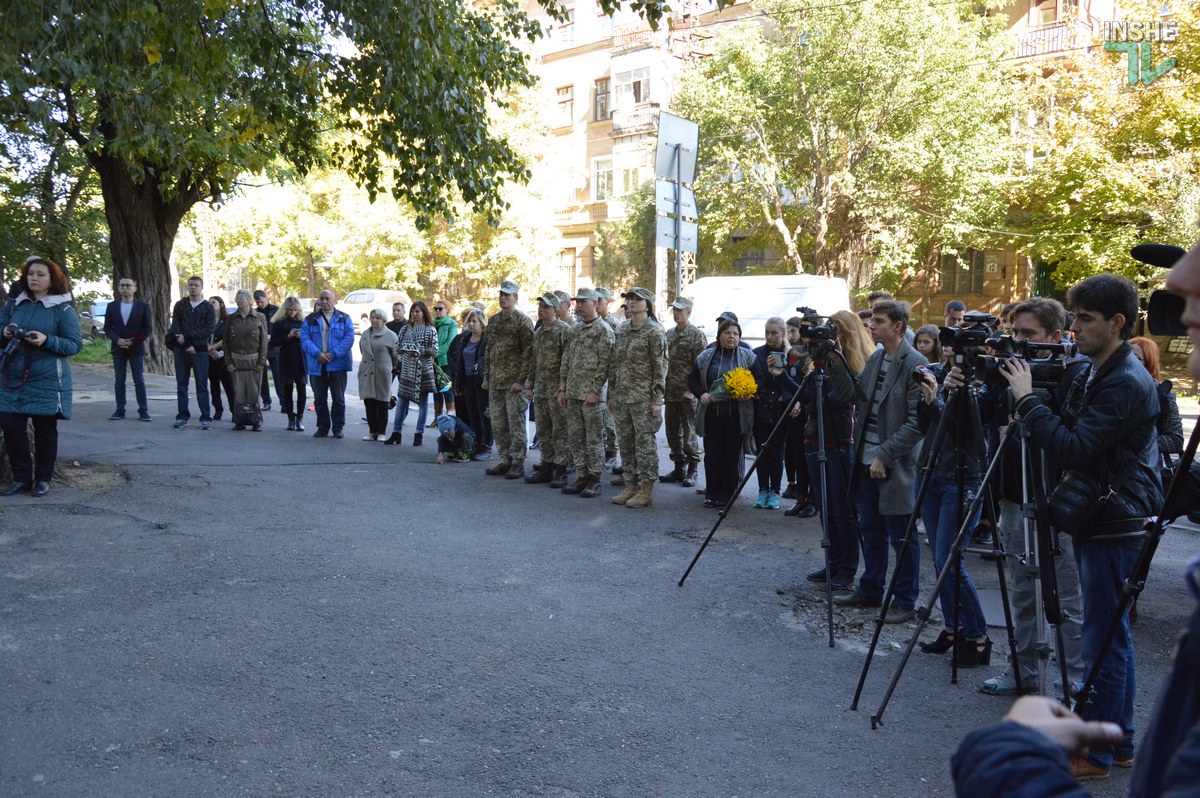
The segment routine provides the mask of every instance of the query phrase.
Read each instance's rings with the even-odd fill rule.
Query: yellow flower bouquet
[[[710,389],[709,393],[711,398],[716,401],[731,399],[740,401],[754,398],[758,390],[758,385],[753,375],[748,369],[739,367],[726,372],[721,379],[717,380]]]

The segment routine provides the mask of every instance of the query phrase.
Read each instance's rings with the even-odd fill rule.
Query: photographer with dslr
[[[1028,426],[1033,442],[1046,452],[1055,468],[1065,469],[1063,480],[1049,502],[1052,520],[1073,535],[1083,597],[1082,653],[1086,663],[1094,663],[1119,606],[1122,584],[1131,572],[1143,540],[1145,519],[1157,513],[1163,501],[1155,430],[1160,405],[1154,381],[1134,356],[1128,341],[1139,309],[1136,286],[1123,277],[1105,274],[1088,278],[1068,291],[1068,305],[1075,315],[1071,328],[1081,352],[1091,358],[1091,367],[1074,378],[1057,414],[1035,394],[1029,365],[1021,358],[1010,358],[999,368],[1011,387],[1015,415]],[[1072,762],[1072,772],[1079,779],[1106,778],[1113,764],[1133,764],[1134,648],[1127,617],[1122,619],[1109,653],[1102,661],[1094,695],[1085,696],[1081,716],[1086,720],[1115,722],[1123,729],[1123,740],[1110,752],[1093,752]]]
[[[1038,602],[1036,558],[1027,560],[1022,508],[1024,500],[1021,443],[1017,436],[1009,436],[1000,469],[999,535],[1005,552],[1011,556],[1005,561],[1016,643],[1016,663],[1011,663],[1002,673],[983,682],[979,690],[990,695],[1012,695],[1017,693],[1017,674],[1023,692],[1036,692],[1038,684],[1038,626],[1044,624]],[[1069,679],[1082,680],[1083,666],[1079,643],[1082,611],[1078,574],[1070,536],[1055,532],[1054,547],[1060,552],[1053,560],[1061,617],[1060,628]],[[1010,315],[1013,342],[1027,346],[1032,342],[1060,346],[1067,314],[1060,302],[1047,298],[1034,298],[1015,305]],[[1002,426],[1008,422],[1013,400],[1006,380],[997,373],[978,390],[979,405],[983,421]],[[1036,389],[1049,408],[1058,408],[1075,378],[1088,368],[1089,362],[1084,356],[1060,357],[1062,372],[1053,387]],[[1030,457],[1029,462],[1031,480],[1057,479],[1057,471],[1049,475],[1043,473],[1040,457]],[[955,367],[946,378],[946,388],[961,387],[964,382],[962,369]],[[1047,351],[1033,349],[1035,355]]]
[[[72,299],[68,278],[60,266],[49,259],[34,256],[24,262],[20,278],[14,286],[15,298],[0,306],[0,345],[0,423],[14,481],[0,492],[5,497],[25,490],[38,497],[48,494],[57,456],[57,419],[70,419],[72,406],[72,387],[69,357],[78,353],[82,347],[79,319],[70,303]],[[26,427],[32,420],[36,451],[32,457]]]

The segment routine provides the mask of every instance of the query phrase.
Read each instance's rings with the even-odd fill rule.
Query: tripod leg
[[[1022,679],[1018,665],[1016,633],[1009,596],[1005,561],[1007,556],[1001,534],[1001,528],[994,504],[990,497],[985,503],[993,531],[993,557],[996,564],[999,589],[1004,615],[1008,646],[1010,654],[1010,662],[1018,695],[1023,692]],[[987,491],[991,491],[993,485],[987,484]]]

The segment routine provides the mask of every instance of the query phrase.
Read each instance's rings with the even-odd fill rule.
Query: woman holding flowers
[[[738,323],[725,318],[719,325],[715,344],[700,353],[688,376],[689,391],[699,397],[696,430],[704,440],[704,460],[706,479],[704,506],[724,509],[732,499],[738,480],[738,458],[742,457],[743,441],[752,433],[754,422],[754,397],[765,375],[753,351],[740,345],[742,331]]]

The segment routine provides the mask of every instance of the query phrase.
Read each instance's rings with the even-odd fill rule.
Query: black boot
[[[684,487],[695,487],[697,476],[697,464],[689,464],[687,467],[687,473],[681,481],[681,485]]]
[[[685,476],[684,464],[680,462],[676,462],[672,471],[666,475],[661,476],[659,479],[660,482],[669,483],[681,482]]]
[[[305,429],[302,423],[302,418],[303,412],[295,414],[295,431],[304,431]]]
[[[288,413],[288,422],[287,431],[295,431],[296,427],[296,418],[294,414]]]
[[[401,443],[402,437],[401,432],[393,432],[390,437],[386,440],[384,442],[385,445],[395,445]]]
[[[535,467],[532,474],[524,479],[527,484],[543,484],[551,482],[557,467],[552,463],[542,463],[539,467]]]
[[[413,437],[413,441],[412,445],[415,447],[419,447],[423,445],[423,432],[416,432]]]
[[[553,478],[548,482],[548,487],[555,489],[560,489],[566,484],[567,478],[567,467],[563,465],[556,465],[554,468]]]

